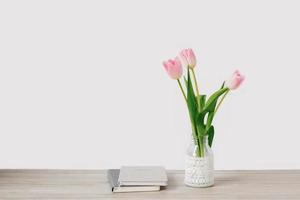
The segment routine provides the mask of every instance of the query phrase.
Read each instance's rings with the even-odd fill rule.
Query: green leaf
[[[218,100],[219,97],[224,94],[223,88],[226,91],[224,92],[229,91],[225,89],[227,88],[224,88],[225,82],[225,80],[222,84],[221,88],[210,97],[209,101],[212,100],[212,102],[210,102],[210,104],[207,110],[205,110],[209,113],[207,118],[206,125],[206,129],[207,131],[209,127],[210,128],[211,125],[215,114],[215,108],[217,104]]]
[[[220,89],[223,89],[225,85],[225,81],[224,80]]]
[[[199,108],[198,109],[199,112],[201,112],[204,108],[205,107],[206,95],[199,95],[201,96],[197,96],[197,100]]]
[[[210,126],[210,129],[209,127],[207,134],[208,132],[208,143],[210,147],[212,146],[214,135],[214,126]]]
[[[196,118],[198,115],[197,100],[195,96],[193,87],[190,76],[189,69],[188,71],[188,75],[186,83],[187,89],[187,104],[189,112],[190,118],[192,125],[193,135],[194,139],[197,139],[197,134],[198,136],[196,123]]]
[[[208,130],[209,126],[210,128],[214,117],[214,111],[210,111],[212,112],[209,112],[207,119],[206,126],[206,130]]]
[[[193,86],[190,78],[190,74],[188,70],[188,74],[187,89],[187,98],[188,108],[192,119],[195,120],[195,117],[197,113],[197,102],[194,92]]]
[[[218,98],[227,91],[230,89],[226,88],[223,88],[221,89],[220,89],[213,94],[211,95],[206,104],[204,110],[208,112],[210,112],[214,111]]]

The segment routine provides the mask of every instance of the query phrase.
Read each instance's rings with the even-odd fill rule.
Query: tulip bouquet
[[[204,138],[207,137],[209,146],[211,147],[213,142],[214,134],[214,127],[212,123],[215,116],[218,110],[224,99],[230,91],[238,88],[243,81],[245,77],[240,74],[238,70],[234,72],[232,76],[226,81],[224,81],[219,89],[210,96],[205,95],[200,93],[194,69],[195,69],[196,65],[196,58],[194,53],[192,49],[183,49],[180,53],[175,59],[170,59],[162,63],[166,71],[171,78],[177,80],[180,89],[183,95],[185,101],[188,108],[192,129],[192,134],[195,145],[198,146],[197,157],[204,157]],[[183,66],[187,68],[187,73],[182,80],[180,80],[182,76],[183,72]],[[184,82],[185,90],[183,86],[182,81]]]

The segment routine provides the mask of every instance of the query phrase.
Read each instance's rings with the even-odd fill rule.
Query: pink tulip
[[[168,61],[163,62],[163,65],[169,76],[173,79],[179,79],[181,77],[183,72],[181,63],[178,57],[176,57],[176,58],[172,60],[173,59],[169,59]]]
[[[237,69],[233,74],[230,79],[227,80],[225,85],[231,90],[237,89],[244,80],[245,78],[245,76],[241,75],[239,71]]]
[[[190,68],[194,68],[196,65],[196,58],[194,53],[192,49],[185,49],[181,51],[180,54],[181,59],[184,65]]]

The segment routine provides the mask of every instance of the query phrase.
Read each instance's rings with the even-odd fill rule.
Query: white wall
[[[237,0],[219,1],[173,1],[137,1],[102,1],[0,1],[0,168],[109,168],[127,164],[158,164],[173,169],[182,169],[184,165],[184,156],[190,133],[189,121],[184,103],[176,83],[168,78],[161,64],[163,60],[176,55],[181,48],[192,47],[197,54],[199,62],[197,69],[202,92],[211,93],[237,68],[248,77],[240,89],[229,95],[215,120],[216,134],[214,146],[216,169],[251,169],[300,168],[299,96],[300,36],[300,1],[241,1]]]

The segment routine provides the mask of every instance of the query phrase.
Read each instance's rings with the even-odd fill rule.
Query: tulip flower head
[[[193,68],[196,66],[196,58],[194,53],[192,49],[185,49],[180,52],[180,56],[182,61],[185,66],[192,69]]]
[[[169,76],[173,79],[179,79],[182,75],[183,72],[181,63],[179,58],[177,57],[174,59],[170,59],[167,61],[163,62],[163,65],[165,69]]]
[[[228,87],[231,90],[237,89],[241,84],[244,81],[245,77],[246,76],[241,75],[239,71],[237,69],[232,75],[226,82],[225,84],[227,88]]]

